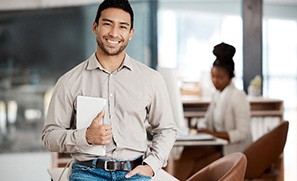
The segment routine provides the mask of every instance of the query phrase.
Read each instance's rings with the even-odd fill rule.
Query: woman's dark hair
[[[99,5],[95,19],[95,22],[98,23],[98,21],[101,15],[101,12],[106,9],[111,8],[117,8],[122,10],[130,14],[131,22],[131,29],[133,28],[134,20],[134,13],[130,4],[128,0],[105,0]]]
[[[235,47],[232,46],[223,42],[214,47],[213,52],[213,54],[217,57],[213,64],[213,67],[219,67],[224,69],[227,70],[228,74],[229,74],[230,78],[233,78],[235,76],[234,69],[234,64],[233,57],[236,51]]]

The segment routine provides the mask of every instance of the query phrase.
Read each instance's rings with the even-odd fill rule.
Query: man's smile
[[[106,39],[106,41],[107,41],[109,45],[115,46],[119,44],[121,41],[120,40],[116,40]]]

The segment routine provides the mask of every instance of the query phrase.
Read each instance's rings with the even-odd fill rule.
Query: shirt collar
[[[229,83],[230,84],[226,86],[223,91],[220,91],[216,90],[215,96],[217,100],[220,96],[221,97],[224,96],[230,92],[230,90],[233,90],[235,86],[233,82],[232,81]]]
[[[103,66],[100,64],[96,57],[95,53],[93,53],[87,60],[87,65],[86,69],[89,70],[93,70],[99,68],[100,70],[104,70]],[[121,69],[126,68],[130,70],[132,70],[132,59],[127,53],[126,55],[123,63],[118,69],[119,72]]]

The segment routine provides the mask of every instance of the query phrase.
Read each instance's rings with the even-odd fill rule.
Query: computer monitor
[[[177,69],[173,68],[157,67],[157,71],[161,73],[165,79],[168,92],[170,100],[171,106],[173,112],[174,120],[175,121],[178,128],[178,134],[186,135],[189,131],[188,127],[187,122],[184,117],[183,107],[182,103],[180,90],[178,84],[178,74]]]

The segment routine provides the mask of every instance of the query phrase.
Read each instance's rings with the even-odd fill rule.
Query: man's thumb
[[[95,118],[95,121],[100,124],[103,124],[103,119],[105,112],[104,114],[104,110],[102,111],[98,114],[97,115]]]

